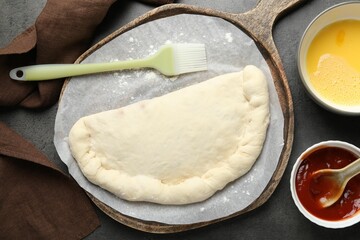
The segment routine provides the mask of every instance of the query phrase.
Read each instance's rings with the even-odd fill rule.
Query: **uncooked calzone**
[[[221,75],[211,79],[153,99],[141,101],[121,108],[84,117],[77,121],[69,133],[69,144],[73,155],[86,178],[93,183],[111,192],[121,198],[132,201],[145,201],[163,204],[186,204],[202,201],[208,198],[227,184],[248,172],[260,154],[266,135],[269,119],[269,99],[266,79],[261,70],[254,66],[246,66],[243,71]]]

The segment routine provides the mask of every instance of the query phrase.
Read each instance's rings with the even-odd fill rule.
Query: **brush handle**
[[[151,67],[151,62],[149,58],[144,58],[146,59],[142,59],[123,61],[117,61],[105,63],[99,63],[77,64],[51,64],[35,65],[16,68],[10,71],[10,77],[15,80],[28,81],[32,81],[47,80],[68,77],[89,74],[105,72],[120,70],[142,68],[147,67]]]
[[[345,179],[350,179],[360,173],[360,158],[359,158],[353,162],[345,167],[344,168],[342,174],[343,175]]]

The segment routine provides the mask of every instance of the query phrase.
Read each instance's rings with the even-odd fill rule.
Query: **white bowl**
[[[319,218],[307,211],[300,201],[297,194],[296,189],[296,176],[299,167],[304,157],[305,156],[310,153],[317,149],[324,147],[337,147],[345,149],[350,151],[354,153],[355,155],[360,156],[360,149],[353,145],[345,142],[339,141],[325,141],[314,145],[305,150],[299,157],[295,163],[292,170],[290,180],[290,186],[292,197],[296,206],[303,215],[311,221],[316,224],[328,228],[342,228],[350,226],[355,224],[360,221],[360,211],[351,217],[344,219],[336,221],[330,221]]]
[[[325,27],[331,24],[342,20],[351,19],[360,20],[360,1],[355,1],[353,2],[346,2],[339,4],[333,6],[320,13],[309,25],[305,31],[300,42],[298,50],[297,63],[300,76],[305,87],[307,91],[314,100],[321,106],[333,112],[341,114],[350,115],[360,115],[360,106],[346,106],[334,103],[325,99],[314,89],[310,83],[308,73],[306,67],[306,56],[310,45],[317,33]]]

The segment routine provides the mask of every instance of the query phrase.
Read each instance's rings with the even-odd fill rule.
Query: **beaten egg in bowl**
[[[298,52],[298,68],[301,79],[308,93],[318,104],[326,109],[337,113],[349,115],[360,115],[360,2],[346,2],[334,6],[327,9],[318,15],[309,25],[305,31],[300,42]]]

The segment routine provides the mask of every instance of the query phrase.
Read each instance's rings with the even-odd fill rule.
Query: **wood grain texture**
[[[158,19],[181,14],[198,14],[208,16],[212,16],[221,18],[233,24],[252,38],[269,66],[274,82],[281,106],[284,118],[284,145],[277,168],[265,189],[259,197],[251,204],[247,208],[228,216],[210,221],[189,224],[173,225],[147,221],[130,217],[120,213],[103,203],[88,193],[89,196],[98,207],[108,215],[117,221],[130,227],[143,231],[155,233],[171,233],[185,231],[209,225],[235,217],[257,208],[267,201],[274,191],[282,177],[288,162],[292,148],[294,129],[294,117],[293,104],[290,90],[284,69],[277,49],[272,36],[273,27],[276,21],[285,14],[308,0],[261,0],[255,8],[247,12],[238,14],[228,13],[210,9],[180,4],[170,4],[159,7],[139,17],[110,35],[96,44],[77,59],[76,63],[80,63],[95,51],[116,37],[142,24]],[[64,85],[63,91],[66,87],[67,83],[70,79],[67,79]]]

